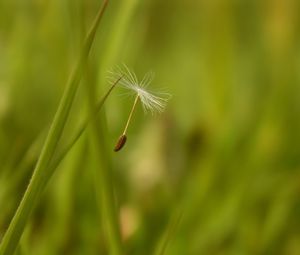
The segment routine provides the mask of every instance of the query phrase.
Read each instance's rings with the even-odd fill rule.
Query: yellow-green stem
[[[130,112],[129,116],[124,129],[123,134],[124,135],[126,135],[128,128],[129,125],[133,115],[134,111],[139,100],[139,96],[138,94],[135,98],[135,100]]]

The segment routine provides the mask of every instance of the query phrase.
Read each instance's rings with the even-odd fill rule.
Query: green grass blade
[[[100,119],[94,118],[91,123],[91,141],[97,156],[95,158],[96,166],[100,166],[102,168],[94,167],[95,179],[95,187],[99,209],[101,207],[103,214],[102,218],[105,228],[105,232],[107,235],[109,246],[109,254],[118,255],[122,255],[122,244],[121,237],[117,207],[115,201],[112,173],[112,167],[110,149],[107,142],[104,119]],[[96,88],[94,82],[88,82],[87,90],[88,100],[88,108],[90,115],[93,115],[94,104],[95,100],[95,92]]]
[[[29,185],[17,210],[2,240],[0,248],[0,255],[11,255],[15,251],[32,210],[40,196],[47,181],[48,174],[47,172],[49,163],[55,151],[59,141],[75,96],[85,66],[87,61],[91,46],[94,40],[95,34],[108,2],[108,0],[104,0],[102,5],[92,26],[85,41],[78,63],[74,71],[71,75],[63,95],[51,126],[47,137]]]
[[[174,215],[171,219],[165,231],[160,239],[158,243],[158,245],[154,253],[154,255],[164,255],[169,244],[171,240],[174,236],[180,222],[182,218],[183,214],[182,212],[179,213]]]
[[[123,254],[123,247],[121,237],[119,222],[119,216],[114,194],[112,171],[112,161],[110,153],[111,149],[107,142],[106,131],[106,122],[105,115],[100,118],[94,118],[91,123],[91,143],[93,147],[92,151],[96,153],[95,160],[95,165],[93,168],[95,176],[95,191],[99,208],[101,209],[103,223],[107,237],[109,248],[109,254],[115,255],[119,255]],[[89,115],[93,115],[93,110],[95,107],[96,98],[95,97],[97,89],[96,88],[96,84],[93,79],[92,73],[86,72],[91,75],[87,75],[87,86],[85,86],[87,93],[87,99]]]

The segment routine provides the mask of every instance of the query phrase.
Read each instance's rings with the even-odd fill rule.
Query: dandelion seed
[[[114,150],[118,151],[125,145],[127,137],[126,135],[129,124],[131,120],[138,101],[140,101],[145,112],[151,112],[151,114],[160,113],[165,109],[168,100],[170,99],[171,95],[167,93],[155,93],[151,92],[147,89],[150,84],[153,80],[154,76],[153,72],[147,72],[140,82],[138,79],[134,72],[133,72],[125,65],[123,65],[123,69],[119,67],[114,71],[110,71],[110,76],[108,77],[111,82],[117,78],[115,77],[123,77],[119,82],[120,86],[128,90],[135,95],[135,99],[127,121],[124,130],[117,143]]]
[[[116,145],[115,146],[114,151],[116,152],[122,149],[122,148],[125,144],[127,139],[127,136],[123,134],[122,134],[119,138]]]

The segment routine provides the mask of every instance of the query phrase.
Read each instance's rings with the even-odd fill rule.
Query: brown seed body
[[[115,153],[116,152],[122,149],[126,142],[127,138],[125,134],[124,134],[120,136],[114,149]]]

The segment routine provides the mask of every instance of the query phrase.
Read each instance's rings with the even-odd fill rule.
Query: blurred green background
[[[156,116],[145,115],[139,106],[128,134],[128,142],[122,151],[112,154],[115,191],[120,211],[120,221],[126,254],[152,254],[170,219],[181,210],[184,216],[172,236],[166,255],[277,254],[300,255],[300,46],[300,1],[293,0],[111,0],[91,53],[87,77],[82,83],[61,143],[69,139],[87,113],[84,85],[88,81],[97,84],[99,98],[109,87],[106,77],[106,71],[125,62],[140,78],[151,69],[157,74],[150,89],[172,93],[172,97],[164,113]],[[66,82],[77,58],[81,44],[101,2],[94,0],[0,0],[0,239],[4,233],[27,186],[47,129],[51,122]],[[93,174],[90,168],[95,167],[95,157],[91,151],[89,129],[57,170],[32,216],[21,241],[20,254],[44,255],[63,254],[107,254],[108,246],[100,213],[97,208]],[[117,87],[106,103],[107,137],[112,150],[128,116],[133,98],[123,96],[124,91]]]

